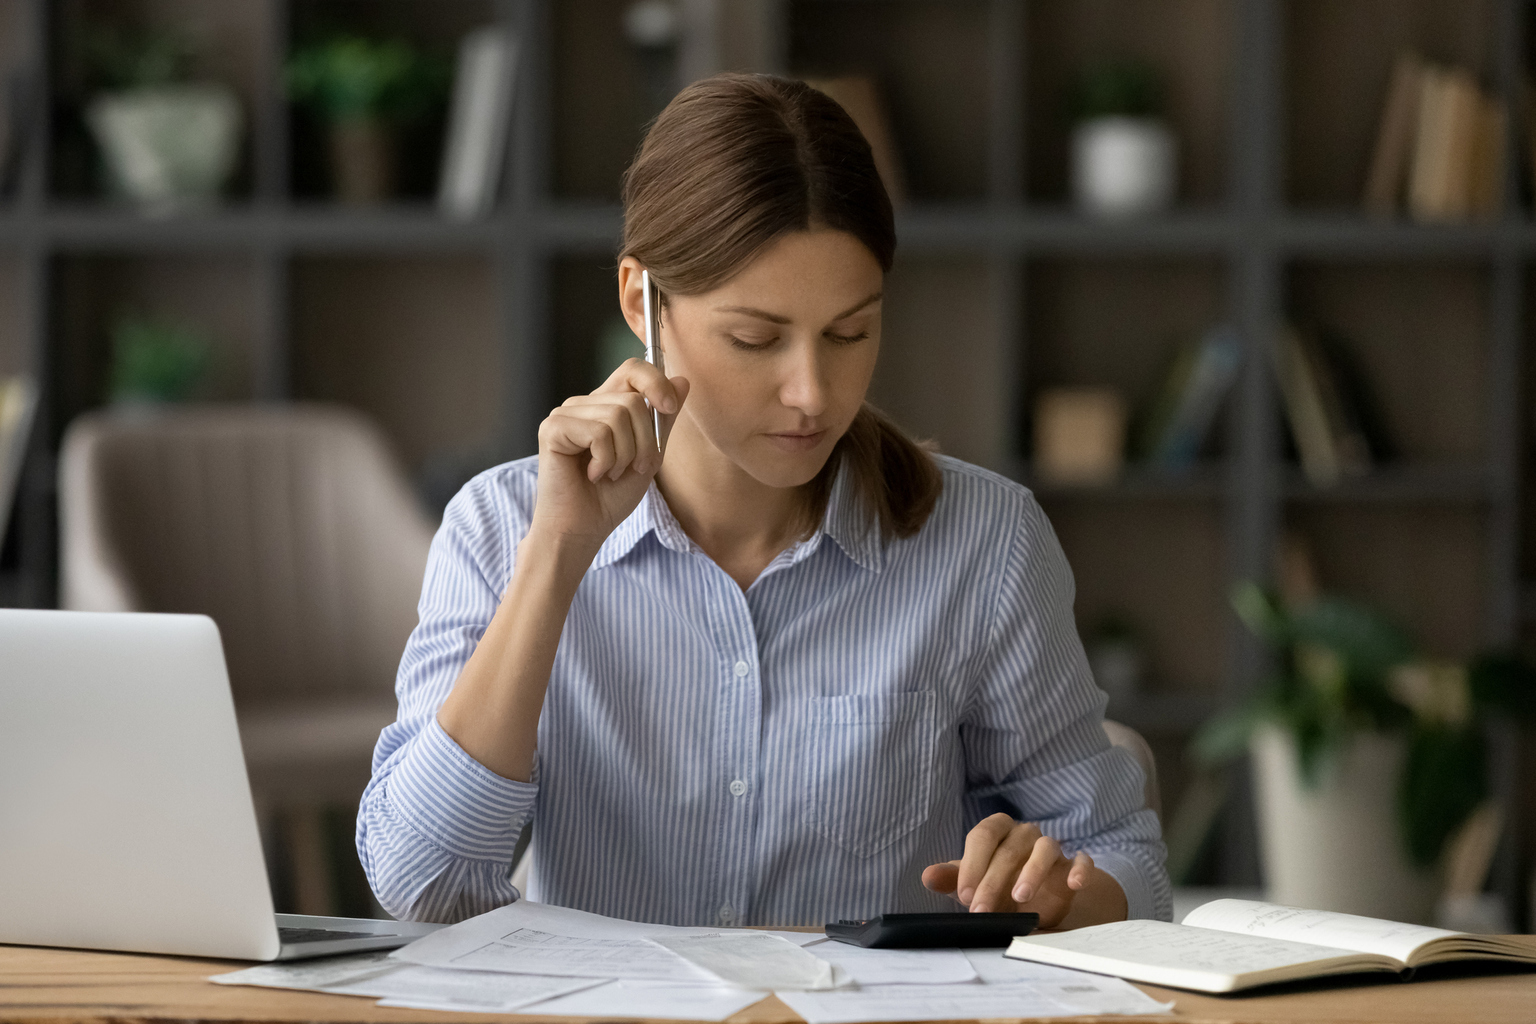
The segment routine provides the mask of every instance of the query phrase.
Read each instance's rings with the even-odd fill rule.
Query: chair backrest
[[[1123,748],[1132,754],[1141,766],[1145,777],[1144,790],[1145,806],[1157,813],[1161,820],[1162,814],[1160,791],[1155,758],[1149,744],[1135,729],[1113,720],[1104,720],[1103,729],[1113,745]]]
[[[222,405],[88,414],[73,422],[65,438],[60,469],[63,608],[206,613],[219,623],[236,700],[245,706],[356,690],[388,691],[412,627],[432,530],[378,430],[360,415],[336,407]]]

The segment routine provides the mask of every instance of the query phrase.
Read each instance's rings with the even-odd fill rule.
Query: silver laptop
[[[438,925],[274,914],[219,634],[212,620],[203,616],[0,609],[0,942],[270,961],[399,946],[435,929]]]

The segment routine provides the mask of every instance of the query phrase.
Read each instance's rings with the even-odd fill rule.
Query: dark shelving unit
[[[897,217],[901,250],[888,310],[888,347],[874,397],[910,428],[963,456],[1030,483],[1073,543],[1093,535],[1072,517],[1195,516],[1187,541],[1219,569],[1212,591],[1193,595],[1220,649],[1203,656],[1213,678],[1154,692],[1115,711],[1173,751],[1209,711],[1244,698],[1265,672],[1265,654],[1226,609],[1225,592],[1238,580],[1268,578],[1278,532],[1292,515],[1389,515],[1429,507],[1475,519],[1479,631],[1463,645],[1513,647],[1534,603],[1519,573],[1526,428],[1525,366],[1536,227],[1524,203],[1524,124],[1511,117],[1504,212],[1492,223],[1434,226],[1366,219],[1340,184],[1369,146],[1363,115],[1333,116],[1308,84],[1292,65],[1331,52],[1317,34],[1382,20],[1384,41],[1360,37],[1374,89],[1400,40],[1442,59],[1467,60],[1516,112],[1527,73],[1526,0],[1403,0],[955,0],[716,0],[709,20],[718,36],[679,55],[679,66],[699,73],[722,67],[790,73],[877,72],[892,96],[894,134],[904,143],[913,196]],[[294,195],[291,113],[277,74],[303,0],[248,0],[258,11],[247,192],[216,212],[156,219],[51,191],[49,95],[38,97],[40,125],[17,202],[0,213],[0,258],[12,261],[27,363],[48,384],[13,526],[12,561],[0,573],[0,603],[47,606],[55,599],[54,451],[63,428],[57,307],[61,260],[236,255],[251,263],[250,399],[296,398],[306,332],[294,324],[308,268],[332,260],[468,258],[489,268],[499,377],[487,445],[499,459],[532,453],[536,427],[580,361],[556,346],[574,344],[570,317],[549,296],[592,292],[610,270],[621,221],[616,181],[644,127],[615,0],[497,0],[474,7],[517,31],[522,44],[507,178],[496,211],[472,224],[446,221],[424,202],[353,211]],[[1039,386],[1030,369],[1066,341],[1030,329],[1043,296],[1030,291],[1040,261],[1092,268],[1108,261],[1185,268],[1220,294],[1218,315],[1238,328],[1247,356],[1214,459],[1181,476],[1134,469],[1106,488],[1058,487],[1035,481],[1027,463],[1028,409]],[[1474,457],[1409,458],[1330,489],[1311,487],[1283,456],[1283,424],[1265,346],[1289,310],[1295,267],[1325,279],[1359,265],[1472,267],[1481,290],[1479,439]],[[1072,58],[1116,49],[1173,63],[1174,120],[1190,148],[1179,208],[1167,215],[1120,224],[1087,220],[1065,205],[1057,95]],[[1251,818],[1239,802],[1226,829],[1219,876],[1234,884],[1257,878]],[[24,0],[20,22],[32,64],[47,79],[59,18],[49,0]],[[1503,845],[1497,884],[1521,908],[1529,838],[1514,831]],[[1505,743],[1498,776],[1512,807],[1519,801],[1516,753]],[[945,365],[933,397],[906,381]],[[611,133],[572,124],[606,109]],[[935,302],[952,303],[956,326],[932,318]],[[959,65],[931,57],[926,46],[966,56]],[[1441,47],[1443,24],[1462,29]]]

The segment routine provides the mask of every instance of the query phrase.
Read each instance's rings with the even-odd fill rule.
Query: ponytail
[[[836,475],[846,461],[856,495],[878,517],[882,538],[912,536],[921,529],[935,506],[942,490],[942,474],[931,453],[937,449],[932,442],[916,442],[905,434],[890,418],[866,401],[820,472],[807,486],[803,525],[807,535],[819,526],[824,516]]]

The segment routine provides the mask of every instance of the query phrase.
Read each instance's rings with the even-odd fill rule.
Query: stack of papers
[[[627,922],[548,905],[520,901],[424,937],[392,953],[377,952],[290,964],[272,964],[212,977],[216,983],[311,990],[376,998],[380,1005],[422,1009],[594,1017],[634,1017],[720,1021],[754,1004],[771,991],[810,1024],[978,1018],[1166,1013],[1169,1009],[1120,979],[1006,959],[1000,950],[868,950],[809,933],[671,927]]]

